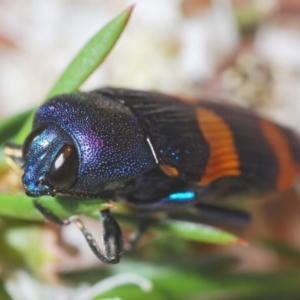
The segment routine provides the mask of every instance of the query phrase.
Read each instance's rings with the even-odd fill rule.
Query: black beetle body
[[[86,93],[78,93],[56,97],[40,107],[36,114],[32,132],[23,145],[24,174],[22,179],[27,195],[34,197],[58,193],[117,200],[123,200],[140,209],[150,211],[178,209],[184,206],[198,207],[201,202],[243,192],[257,191],[262,193],[285,190],[292,186],[299,171],[300,159],[300,140],[292,131],[259,117],[245,109],[204,101],[174,97],[156,93],[110,88],[105,88]],[[104,255],[97,247],[93,239],[81,223],[77,224],[83,232],[91,248],[100,259],[109,263],[119,262],[122,244],[122,234],[117,224],[106,210],[102,214],[103,218],[105,250]],[[60,223],[58,219],[38,204],[38,209],[48,218]]]

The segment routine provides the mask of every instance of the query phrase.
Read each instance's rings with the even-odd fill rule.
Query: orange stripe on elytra
[[[238,176],[241,174],[239,158],[236,149],[232,132],[227,123],[217,114],[209,109],[203,108],[199,108],[197,111],[198,124],[202,133],[210,148],[210,154],[203,174],[199,182],[200,185],[206,185],[219,178],[225,176]]]
[[[278,126],[274,124],[269,121],[261,119],[260,124],[265,137],[272,149],[277,159],[278,163],[279,170],[277,180],[277,187],[279,191],[285,190],[292,186],[298,173],[298,166],[293,157],[286,137],[282,131]]]

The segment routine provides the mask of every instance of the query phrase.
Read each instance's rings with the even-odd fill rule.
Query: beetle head
[[[64,131],[59,127],[53,124],[37,126],[27,138],[23,146],[24,172],[22,179],[26,194],[32,197],[36,197],[49,194],[50,195],[54,195],[57,189],[69,189],[75,182],[77,178],[78,168],[78,156],[76,148],[72,141]]]

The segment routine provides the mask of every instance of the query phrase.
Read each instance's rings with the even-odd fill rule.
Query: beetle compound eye
[[[67,144],[62,147],[51,166],[48,176],[47,180],[49,184],[56,188],[67,188],[72,186],[75,182],[77,178],[79,162],[78,155],[76,150],[74,146]]]
[[[27,154],[30,147],[35,138],[37,138],[45,129],[46,128],[45,124],[34,129],[27,137],[23,145],[22,150],[22,157],[25,158],[26,154]]]

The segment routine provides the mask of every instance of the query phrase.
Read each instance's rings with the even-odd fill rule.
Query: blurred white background
[[[291,0],[242,0],[238,1],[222,0],[138,0],[128,27],[107,60],[82,88],[86,90],[106,85],[159,90],[166,92],[195,95],[212,94],[221,97],[225,95],[231,101],[252,107],[267,115],[295,128],[300,128],[299,80],[300,68],[300,23],[299,19],[300,5]],[[133,2],[125,0],[54,0],[50,1],[28,0],[0,0],[0,116],[9,115],[39,104],[61,72],[84,43],[105,23]]]

